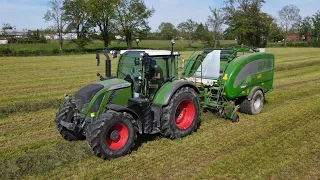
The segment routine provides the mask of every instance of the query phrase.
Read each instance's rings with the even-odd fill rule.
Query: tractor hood
[[[98,101],[97,102],[97,106],[101,103],[103,96],[106,92],[124,88],[132,86],[130,85],[132,84],[122,79],[115,78],[111,79],[110,79],[91,84],[85,87],[84,87],[75,93],[74,97],[75,99],[75,103],[77,107],[80,111],[84,111],[84,109],[88,108],[86,107],[94,98],[94,102]],[[100,107],[95,107],[95,108],[99,108]]]
[[[122,79],[114,78],[112,79],[110,79],[102,81],[95,83],[93,84],[98,84],[103,86],[107,91],[109,91],[113,90],[127,87],[131,86],[131,83],[128,82]]]

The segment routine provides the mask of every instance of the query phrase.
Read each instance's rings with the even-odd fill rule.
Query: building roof
[[[143,49],[145,50],[141,49],[137,49],[135,50],[122,50],[121,49],[120,54],[123,54],[127,52],[144,52],[148,54],[150,56],[167,56],[171,55],[171,51],[165,50],[153,50]],[[175,56],[180,55],[179,52],[174,52],[174,54]]]
[[[23,31],[11,30],[6,30],[5,32],[7,36],[23,36],[27,34],[29,32],[24,30]],[[3,33],[4,32],[0,31],[0,35],[3,35]]]

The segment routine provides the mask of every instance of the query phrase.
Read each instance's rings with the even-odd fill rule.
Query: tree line
[[[174,37],[181,37],[188,40],[190,45],[193,41],[200,40],[207,46],[217,47],[220,39],[237,39],[238,43],[258,47],[263,47],[267,45],[267,42],[274,42],[283,41],[285,47],[287,43],[287,35],[290,33],[294,33],[303,35],[306,37],[311,34],[316,40],[314,41],[319,42],[320,20],[320,11],[318,11],[312,16],[301,17],[299,8],[293,5],[284,6],[281,10],[278,11],[278,19],[260,10],[265,2],[264,0],[227,0],[223,8],[214,8],[210,7],[211,15],[207,17],[207,22],[204,24],[195,22],[191,19],[181,23],[176,28],[171,22],[162,22],[156,33],[152,34],[150,38],[166,39],[170,39]],[[223,30],[223,25],[226,28]]]
[[[64,32],[76,32],[78,37],[77,40],[74,40],[81,50],[89,41],[90,35],[95,36],[97,29],[99,32],[99,38],[104,41],[105,48],[107,48],[116,35],[123,37],[129,49],[130,48],[134,37],[142,36],[149,32],[150,30],[147,20],[154,13],[154,9],[146,7],[146,6],[143,0],[51,0],[49,3],[49,8],[44,16],[44,20],[53,22],[59,38],[59,44],[61,52],[63,48],[63,41],[62,36]]]
[[[278,18],[273,17],[269,14],[261,10],[266,0],[225,0],[223,7],[219,8],[209,7],[211,13],[207,18],[206,23],[198,23],[189,18],[176,26],[169,22],[162,22],[155,33],[151,33],[148,20],[156,10],[147,7],[143,0],[51,0],[49,4],[49,8],[44,17],[45,20],[50,21],[54,23],[53,29],[58,33],[60,49],[62,52],[63,46],[62,34],[66,32],[73,32],[77,33],[78,39],[74,40],[80,49],[85,47],[91,39],[102,39],[106,49],[112,40],[117,36],[123,38],[129,49],[132,43],[136,38],[161,39],[184,39],[188,41],[189,47],[195,40],[200,40],[204,45],[212,47],[218,47],[220,39],[236,39],[238,43],[258,47],[263,47],[267,45],[267,42],[274,42],[283,41],[285,47],[287,43],[287,34],[294,33],[302,34],[306,36],[311,33],[315,41],[319,43],[320,29],[320,10],[311,16],[301,17],[299,8],[293,5],[287,5],[278,11]]]

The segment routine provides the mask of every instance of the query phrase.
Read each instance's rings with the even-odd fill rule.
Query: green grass
[[[199,131],[181,140],[169,140],[155,135],[151,136],[139,136],[137,146],[131,155],[109,161],[104,161],[92,155],[85,142],[65,142],[56,131],[53,123],[54,113],[64,93],[73,93],[84,85],[97,81],[96,72],[103,72],[103,66],[95,67],[94,55],[81,55],[50,57],[0,57],[0,111],[3,116],[0,115],[0,179],[173,179],[318,179],[320,175],[320,124],[319,120],[320,100],[320,56],[317,49],[309,48],[287,48],[285,49],[266,49],[276,54],[276,69],[274,86],[275,90],[266,97],[267,102],[263,111],[260,115],[254,116],[240,114],[241,122],[236,124],[217,118],[213,113],[202,113],[201,118],[203,123]],[[191,55],[192,51],[182,52],[182,58],[186,58]],[[112,61],[114,68],[117,61]]]

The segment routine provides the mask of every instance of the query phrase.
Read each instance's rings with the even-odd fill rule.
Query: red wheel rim
[[[195,107],[191,100],[183,100],[178,106],[176,110],[175,117],[175,123],[178,128],[184,130],[190,127],[194,119],[195,113]]]
[[[127,141],[129,136],[129,131],[125,124],[119,123],[117,123],[111,127],[107,133],[106,142],[108,147],[112,150],[118,150],[125,146],[125,145]],[[111,133],[115,131],[118,135],[116,139],[111,139],[110,136]]]

